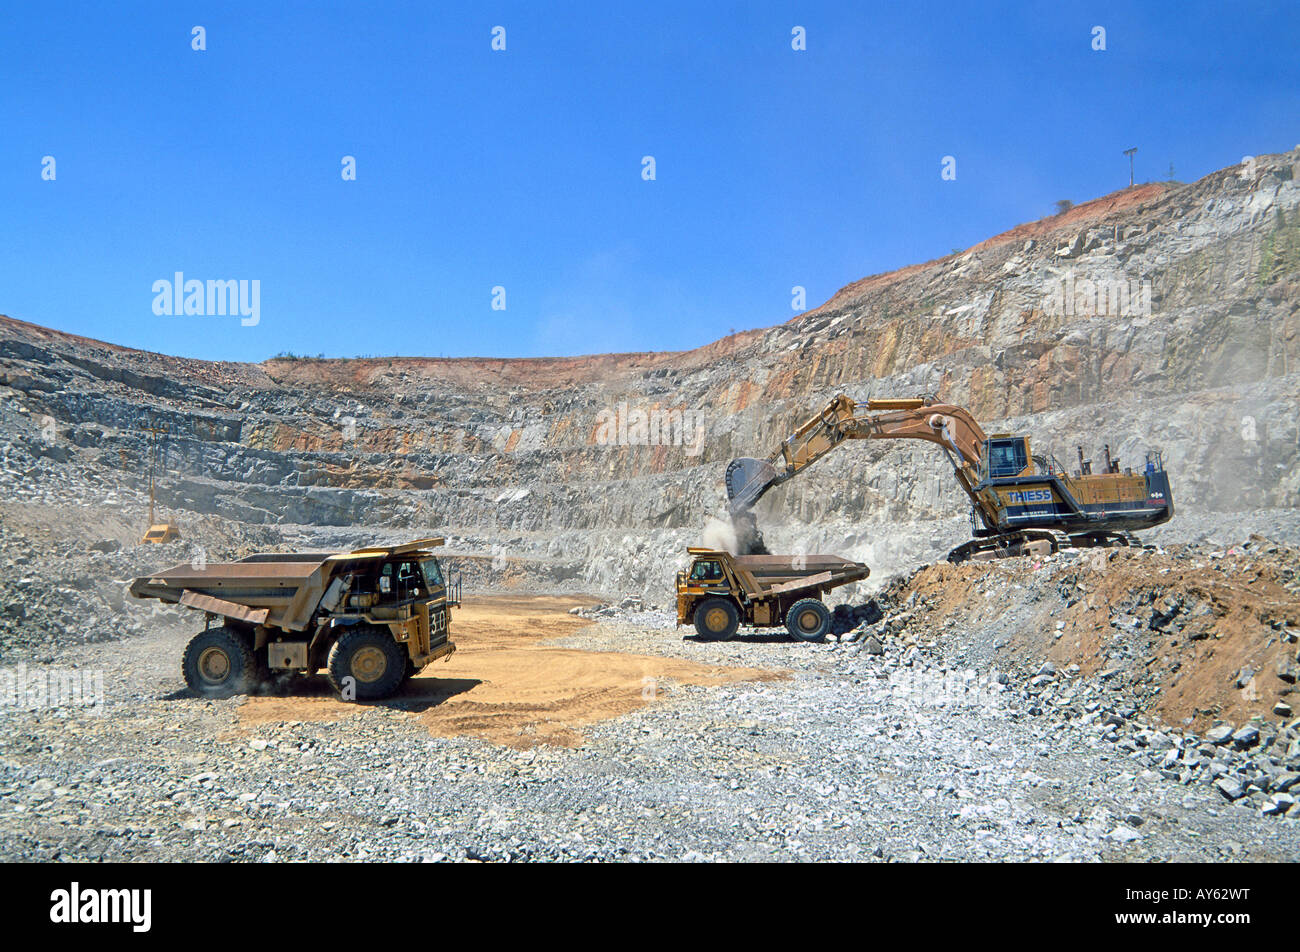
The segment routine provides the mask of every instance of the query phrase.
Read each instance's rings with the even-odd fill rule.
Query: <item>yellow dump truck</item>
[[[217,698],[248,692],[277,672],[310,674],[324,668],[329,681],[345,700],[364,700],[390,696],[413,674],[456,649],[450,638],[451,608],[460,604],[460,579],[448,579],[433,552],[445,540],[431,537],[392,547],[375,546],[347,552],[265,553],[228,563],[183,564],[133,580],[128,591],[137,598],[154,598],[203,612],[207,623],[186,647],[182,667],[187,685],[198,694]]]
[[[755,627],[785,627],[793,638],[805,641],[821,641],[831,629],[832,615],[822,598],[832,589],[868,578],[870,573],[867,565],[832,555],[733,555],[725,551],[691,546],[687,553],[693,558],[689,569],[676,573],[677,625],[693,624],[701,640],[724,640],[733,636],[741,623]]]

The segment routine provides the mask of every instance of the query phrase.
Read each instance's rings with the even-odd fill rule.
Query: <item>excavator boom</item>
[[[1004,547],[1018,551],[1029,541],[1047,540],[1053,550],[1066,537],[1080,544],[1108,544],[1116,538],[1130,540],[1129,531],[1166,522],[1173,514],[1172,493],[1158,453],[1148,457],[1143,473],[1122,472],[1107,446],[1105,473],[1093,474],[1080,449],[1080,470],[1071,476],[1051,458],[1031,454],[1028,437],[997,434],[990,438],[966,409],[926,397],[856,400],[840,394],[818,413],[798,426],[767,459],[744,457],[731,460],[725,475],[733,522],[753,524],[752,508],[768,490],[794,477],[849,439],[917,439],[938,445],[953,465],[955,477],[972,502],[975,536],[993,541],[966,547]]]
[[[767,460],[744,457],[733,460],[726,471],[727,490],[733,512],[748,510],[770,489],[798,474],[848,439],[920,439],[938,444],[950,455],[964,489],[969,492],[980,462],[985,433],[964,408],[934,402],[928,398],[903,398],[873,399],[860,403],[845,395],[839,395],[818,414],[803,423],[788,436]]]

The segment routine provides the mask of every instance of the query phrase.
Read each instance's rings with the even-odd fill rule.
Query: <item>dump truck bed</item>
[[[428,550],[443,545],[443,538],[430,538],[395,546],[377,546],[345,552],[259,553],[235,562],[209,563],[201,566],[185,563],[133,580],[128,591],[137,598],[154,598],[257,625],[266,625],[299,632],[308,628],[323,595],[334,577],[361,564],[373,564],[400,555],[417,559],[433,554]]]
[[[326,567],[330,554],[312,554],[308,561],[271,559],[258,557],[231,563],[213,563],[200,567],[185,563],[133,580],[129,593],[138,598],[154,598],[258,624],[268,624],[296,631],[305,629],[331,575]]]
[[[776,594],[794,592],[803,589],[827,590],[862,580],[870,575],[866,565],[835,555],[811,554],[807,555],[757,555],[733,557],[732,561],[746,583],[753,583],[753,594]]]

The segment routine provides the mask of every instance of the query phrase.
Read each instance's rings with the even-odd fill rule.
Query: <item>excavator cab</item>
[[[985,471],[981,476],[993,479],[1020,476],[1030,469],[1031,461],[1028,438],[1023,436],[1009,436],[998,434],[985,441],[983,459]]]

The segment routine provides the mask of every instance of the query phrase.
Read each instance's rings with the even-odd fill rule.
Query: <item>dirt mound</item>
[[[671,692],[675,685],[713,686],[737,681],[782,679],[781,672],[751,668],[709,666],[667,657],[546,647],[542,642],[564,636],[591,623],[567,612],[586,601],[553,597],[493,597],[477,598],[454,613],[453,630],[458,649],[447,664],[436,663],[414,678],[400,697],[386,704],[405,710],[434,736],[469,736],[520,749],[542,745],[578,747],[586,740],[580,728],[633,711]],[[319,693],[306,697],[252,697],[239,708],[240,724],[246,727],[277,721],[334,721],[365,709],[325,694],[318,684]]]
[[[904,637],[919,639],[941,637],[960,627],[983,635],[1003,660],[1032,664],[1050,660],[1059,670],[1077,664],[1079,675],[1096,677],[1133,697],[1146,711],[1170,724],[1201,730],[1219,719],[1239,724],[1254,717],[1291,720],[1285,710],[1300,711],[1300,690],[1296,685],[1300,623],[1300,551],[1255,537],[1245,546],[1223,550],[1183,547],[1165,552],[1119,549],[1090,551],[1038,561],[1024,558],[995,563],[928,566],[899,584],[890,596],[910,608],[891,622]]]

